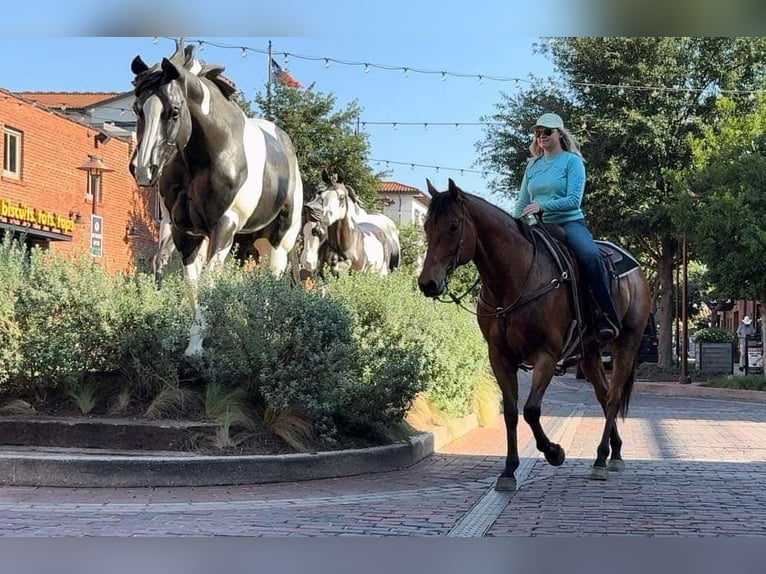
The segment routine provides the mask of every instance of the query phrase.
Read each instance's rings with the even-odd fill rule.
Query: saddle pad
[[[633,256],[623,248],[608,241],[595,240],[603,257],[610,259],[614,267],[615,272],[618,277],[621,277],[639,266],[639,264]]]

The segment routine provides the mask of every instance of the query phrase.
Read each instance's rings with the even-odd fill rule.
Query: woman
[[[597,337],[603,341],[617,337],[621,328],[621,324],[610,295],[606,271],[601,255],[585,222],[581,206],[586,178],[584,162],[576,140],[565,128],[561,117],[552,113],[546,113],[539,118],[534,128],[534,138],[530,146],[532,156],[526,168],[514,213],[515,217],[542,212],[543,222],[559,224],[566,231],[566,243],[577,259],[589,287],[602,313],[597,325]]]

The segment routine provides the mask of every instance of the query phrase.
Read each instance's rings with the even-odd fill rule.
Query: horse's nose
[[[438,283],[432,279],[420,279],[418,283],[419,283],[419,287],[423,294],[429,297],[433,298],[439,296],[443,292],[444,288],[444,282]]]

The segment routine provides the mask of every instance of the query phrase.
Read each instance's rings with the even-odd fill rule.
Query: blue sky
[[[287,63],[281,54],[274,58],[305,86],[314,83],[317,91],[335,94],[339,108],[356,99],[363,110],[361,122],[386,122],[390,125],[362,124],[371,142],[370,161],[372,169],[391,171],[390,179],[424,190],[426,177],[442,190],[451,176],[463,189],[485,195],[489,176],[470,172],[477,169],[475,143],[482,138],[483,126],[453,125],[480,121],[481,115],[491,115],[503,92],[511,93],[520,88],[512,81],[455,77],[451,73],[526,79],[531,75],[546,77],[554,72],[548,60],[532,53],[537,37],[511,36],[501,38],[441,37],[426,36],[417,38],[379,37],[351,38],[325,37],[225,37],[187,36],[189,43],[205,42],[203,50],[196,53],[204,60],[225,65],[226,73],[250,99],[266,85],[267,55],[256,51],[267,51],[269,39],[274,53],[290,52]],[[3,56],[0,86],[11,91],[126,91],[131,89],[130,61],[138,54],[150,65],[173,53],[174,43],[168,37],[125,37],[1,37],[0,52]],[[402,72],[402,68],[447,71],[446,79],[439,73]],[[398,67],[390,71],[373,67],[365,73],[363,63]],[[332,62],[326,68],[324,58],[346,61],[355,65]],[[234,48],[217,47],[206,42],[229,45]],[[501,198],[491,197],[493,202],[502,204]],[[242,47],[248,48],[246,57],[242,57]],[[401,125],[409,121],[418,124],[414,126]],[[450,126],[437,126],[444,121]],[[425,168],[417,164],[441,168]]]

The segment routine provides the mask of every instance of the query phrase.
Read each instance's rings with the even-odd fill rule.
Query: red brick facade
[[[68,254],[79,252],[90,253],[92,215],[103,217],[103,237],[102,256],[98,258],[110,271],[131,270],[141,260],[148,260],[153,256],[157,226],[153,218],[154,193],[137,187],[128,169],[134,143],[114,137],[101,144],[96,139],[97,131],[39,104],[26,100],[0,89],[0,130],[8,128],[21,133],[20,179],[6,177],[0,170],[0,213],[5,209],[5,217],[0,217],[0,231],[7,230],[9,224],[29,227],[29,238],[56,251]],[[87,197],[88,173],[77,168],[87,162],[90,155],[98,155],[106,167],[113,170],[102,175],[102,200],[94,202]],[[57,240],[50,233],[71,237],[71,241]],[[73,224],[77,212],[81,217],[81,224]],[[49,232],[47,237],[40,237],[40,231]],[[127,228],[135,232],[128,236]]]

